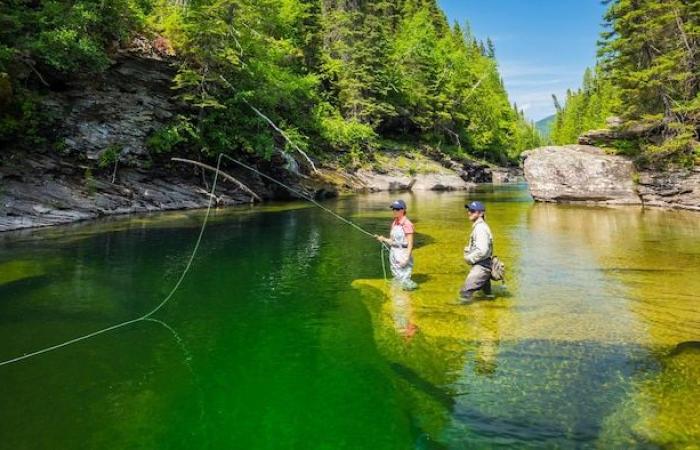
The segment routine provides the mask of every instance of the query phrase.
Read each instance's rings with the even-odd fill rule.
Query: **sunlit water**
[[[3,448],[85,448],[396,449],[524,447],[687,448],[700,443],[700,343],[700,284],[700,214],[640,209],[533,204],[522,185],[461,193],[403,195],[418,231],[415,276],[419,290],[405,293],[384,282],[378,244],[316,208],[303,203],[216,212],[190,274],[169,304],[155,316],[163,322],[142,322],[60,350],[0,368],[0,437]],[[203,213],[194,211],[0,235],[0,361],[144,314],[160,301],[175,283],[192,249]],[[485,201],[497,251],[508,267],[507,284],[496,286],[496,298],[459,307],[457,292],[468,270],[460,257],[470,229],[462,206],[467,198]],[[327,205],[373,232],[387,233],[390,217],[387,193],[331,201]]]

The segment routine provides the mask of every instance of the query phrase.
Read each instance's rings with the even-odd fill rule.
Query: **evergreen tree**
[[[697,142],[700,111],[700,6],[697,0],[617,0],[611,2],[605,18],[608,29],[603,35],[600,52],[603,68],[624,102],[620,104],[619,111],[624,118],[631,121],[659,121],[663,124],[665,141],[662,145],[649,145],[642,148],[649,156],[671,157],[681,162],[692,162],[693,152],[700,153]]]
[[[41,74],[69,78],[88,69],[98,73],[109,65],[109,47],[116,39],[126,44],[130,35],[141,32],[163,36],[177,53],[178,72],[174,84],[177,94],[192,107],[193,114],[184,114],[151,139],[159,152],[187,146],[215,154],[219,152],[248,152],[268,156],[288,145],[267,123],[269,117],[302,148],[322,155],[349,154],[354,161],[375,148],[378,137],[439,145],[450,143],[458,150],[501,162],[535,143],[532,128],[516,105],[511,105],[498,70],[493,42],[479,43],[466,25],[450,27],[436,0],[121,0],[110,2],[87,0],[33,2],[6,0],[0,13],[0,99],[6,111],[0,118],[0,139],[22,129],[29,119],[18,116],[19,103],[6,97],[27,88],[15,81],[29,74],[35,86],[45,82]]]

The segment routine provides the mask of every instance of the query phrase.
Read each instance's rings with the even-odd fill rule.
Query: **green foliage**
[[[194,127],[184,116],[178,116],[174,122],[156,131],[147,139],[146,144],[149,151],[155,154],[164,154],[172,152],[178,145],[185,143],[189,141],[195,142],[198,136]]]
[[[567,144],[576,143],[579,137],[583,132],[594,129],[605,128],[606,120],[619,106],[618,93],[609,79],[604,77],[601,73],[601,68],[597,67],[595,72],[587,68],[584,74],[582,87],[576,92],[568,91],[564,107],[558,107],[551,134],[552,141],[556,144]]]
[[[700,62],[700,8],[696,1],[672,0],[617,0],[611,3],[605,17],[609,31],[604,33],[600,49],[601,63],[625,102],[620,107],[620,112],[628,119],[639,119],[648,114],[661,114],[670,119],[678,119],[682,121],[683,117],[677,117],[677,107],[694,99],[700,89],[698,70]]]
[[[492,54],[495,49],[483,50],[471,34],[457,25],[451,30],[434,0],[323,3],[307,0],[204,0],[191,3],[186,13],[172,6],[158,7],[158,15],[150,21],[173,42],[183,62],[175,82],[182,99],[200,109],[196,123],[199,146],[214,154],[218,152],[252,152],[265,156],[288,145],[251,107],[255,107],[281,128],[296,136],[295,143],[317,156],[336,151],[352,153],[354,162],[373,150],[377,137],[402,137],[430,142],[455,141],[468,151],[490,159],[504,160],[540,142],[530,123],[511,107]]]
[[[436,0],[383,0],[356,2],[316,0],[125,0],[48,0],[44,1],[6,0],[7,6],[0,11],[0,71],[17,71],[30,76],[33,90],[45,83],[103,70],[109,65],[111,50],[137,32],[163,35],[178,54],[179,68],[174,84],[178,97],[192,107],[192,113],[155,132],[146,143],[153,154],[168,153],[186,146],[211,154],[245,152],[268,157],[280,150],[295,153],[296,147],[317,157],[336,152],[347,156],[353,165],[368,158],[381,138],[453,144],[467,152],[494,161],[514,160],[522,150],[538,145],[539,137],[520,112],[511,106],[498,70],[493,42],[479,43],[465,25],[450,27]],[[0,123],[0,133],[6,137],[23,128],[24,115],[18,113]],[[295,145],[284,140],[268,121],[283,130]]]
[[[360,122],[356,119],[345,120],[338,111],[333,109],[330,105],[322,106],[316,111],[320,137],[333,148],[340,150],[353,150],[358,151],[364,148],[369,148],[373,146],[377,136],[371,126]]]
[[[605,16],[606,28],[599,46],[599,65],[594,73],[586,71],[582,89],[574,93],[568,92],[565,106],[558,109],[552,140],[557,143],[574,143],[581,132],[605,126],[605,117],[612,114],[620,115],[627,126],[652,122],[659,125],[661,135],[648,140],[640,139],[618,141],[612,144],[618,153],[635,157],[638,164],[662,167],[670,164],[689,166],[697,161],[700,122],[700,10],[697,1],[669,0],[608,0],[609,8]]]
[[[108,168],[113,166],[119,159],[122,148],[119,144],[111,144],[105,151],[100,154],[98,163],[98,167],[102,169]]]
[[[149,1],[123,0],[102,1],[98,0],[52,0],[36,2],[28,2],[24,0],[6,0],[0,15],[0,65],[8,65],[10,60],[19,58],[16,62],[28,65],[37,65],[40,69],[45,66],[68,76],[77,72],[98,72],[108,65],[107,48],[114,42],[119,42],[138,29],[146,12],[150,10]]]
[[[108,64],[108,59],[100,44],[87,36],[81,35],[76,30],[68,28],[52,29],[40,33],[36,40],[31,46],[31,50],[47,64],[61,72],[70,73],[82,68],[98,71],[104,69]]]

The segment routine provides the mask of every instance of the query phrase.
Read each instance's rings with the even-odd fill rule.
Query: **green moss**
[[[88,167],[85,169],[84,176],[84,186],[89,196],[93,196],[96,192],[96,188],[97,190],[95,179],[93,175],[92,169]]]

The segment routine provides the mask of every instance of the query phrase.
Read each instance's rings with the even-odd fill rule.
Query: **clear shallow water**
[[[406,294],[384,283],[377,244],[317,209],[301,204],[221,211],[212,219],[193,269],[173,299],[156,317],[164,323],[142,322],[36,358],[0,368],[0,435],[6,448],[371,448],[588,447],[687,448],[700,442],[700,347],[686,342],[700,340],[700,215],[680,212],[533,204],[523,187],[485,188],[475,193],[403,195],[417,229],[416,276],[420,289]],[[160,301],[175,282],[192,248],[202,215],[201,211],[134,218],[0,236],[0,359],[6,359],[144,314]],[[496,299],[458,307],[456,293],[467,271],[460,255],[470,229],[462,206],[466,198],[485,200],[496,241],[496,253],[504,259],[510,273],[505,287],[498,286]],[[340,199],[327,205],[372,231],[387,233],[389,217],[386,194]]]

